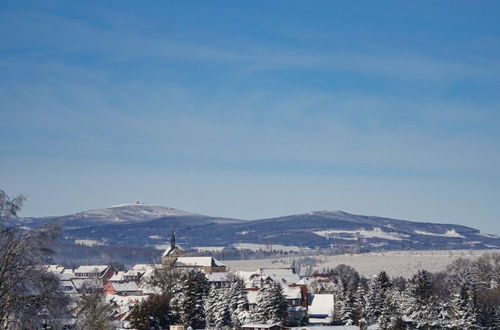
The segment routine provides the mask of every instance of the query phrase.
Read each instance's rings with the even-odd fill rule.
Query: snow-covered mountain
[[[161,246],[167,243],[172,230],[176,231],[179,242],[185,246],[212,246],[227,247],[238,243],[287,245],[313,248],[317,247],[324,248],[335,246],[348,247],[361,245],[363,249],[374,250],[457,249],[500,249],[500,236],[485,234],[474,228],[460,225],[410,221],[373,216],[357,215],[341,211],[319,211],[273,218],[247,221],[202,215],[167,207],[139,204],[126,204],[108,208],[81,212],[66,216],[23,219],[28,226],[36,226],[46,221],[57,220],[65,227],[64,237],[67,242],[95,242],[108,245]]]
[[[169,207],[136,203],[130,204],[122,204],[106,208],[84,211],[69,215],[38,218],[23,218],[24,222],[29,225],[35,225],[49,221],[57,221],[63,225],[65,229],[77,229],[96,226],[119,224],[123,224],[142,223],[161,218],[176,217],[209,218],[206,216]]]

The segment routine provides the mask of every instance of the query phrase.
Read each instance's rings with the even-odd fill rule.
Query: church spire
[[[172,251],[176,248],[175,243],[175,232],[173,229],[172,232],[170,242],[170,250]]]

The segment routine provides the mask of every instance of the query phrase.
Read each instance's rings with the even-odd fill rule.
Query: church
[[[162,264],[170,267],[181,268],[197,268],[201,270],[206,274],[211,273],[221,273],[227,271],[227,267],[223,263],[216,259],[212,257],[186,257],[182,256],[182,251],[176,244],[176,240],[175,233],[173,230],[172,233],[170,243],[170,247],[166,249],[162,255],[161,260]]]

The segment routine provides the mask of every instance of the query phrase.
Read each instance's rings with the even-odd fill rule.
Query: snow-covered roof
[[[91,285],[95,284],[94,283],[92,279],[78,278],[72,278],[71,282],[72,281],[74,285],[77,290],[80,290],[84,284]]]
[[[73,269],[71,269],[67,268],[63,270],[62,274],[67,274],[73,276],[74,274],[74,273]]]
[[[261,267],[260,272],[263,276],[270,277],[276,282],[280,281],[281,282],[291,284],[297,283],[300,279],[299,275],[295,274],[292,268],[262,268]]]
[[[108,303],[113,303],[117,305],[115,307],[114,305],[114,310],[120,314],[128,312],[130,310],[130,306],[134,306],[135,304],[144,300],[148,297],[144,295],[131,295],[127,296],[111,295],[106,295],[106,298],[105,298]]]
[[[284,294],[286,299],[300,299],[301,297],[301,288],[299,287],[295,287],[283,286]],[[247,290],[247,297],[249,304],[256,304],[258,292],[260,292],[257,290]]]
[[[139,291],[141,290],[135,282],[131,281],[130,282],[120,283],[110,283],[111,286],[118,292],[122,292]]]
[[[119,271],[112,276],[109,280],[111,282],[121,282],[127,280],[126,277],[138,277],[138,275],[141,276],[145,273],[146,273],[146,270],[139,270],[129,269],[131,270],[123,271]]]
[[[311,316],[320,316],[324,315],[331,316],[333,312],[334,308],[334,294],[312,294],[309,300],[308,313]]]
[[[48,265],[46,271],[56,274],[61,274],[66,269],[62,266],[56,265]]]
[[[62,280],[60,277],[60,281],[59,283],[61,287],[66,294],[74,295],[78,293],[76,288],[74,284],[71,280],[67,279]],[[62,275],[60,274],[59,274],[57,275]]]
[[[283,286],[283,290],[284,294],[287,299],[298,299],[302,297],[301,292],[301,287],[297,287]]]
[[[302,279],[295,284],[303,285],[307,285],[309,289],[310,288],[314,285],[316,285],[317,290],[320,289],[324,291],[322,292],[332,292],[340,290],[338,284],[327,278],[311,277],[303,277]]]
[[[243,279],[246,287],[258,287],[261,281],[269,279],[273,282],[283,284],[294,284],[300,281],[299,275],[294,273],[293,269],[289,268],[262,268],[256,271],[250,272],[240,271],[236,272],[237,276]]]
[[[135,270],[145,270],[150,269],[155,267],[155,265],[149,264],[136,264],[130,269]]]
[[[109,280],[111,282],[117,282],[124,281],[124,277],[125,273],[124,271],[119,271],[113,275]]]
[[[57,273],[59,274],[55,274],[61,282],[62,281],[68,281],[72,279],[73,278],[73,274],[61,273]]]
[[[255,274],[256,274],[256,271],[237,271],[236,270],[235,275],[240,278],[245,282],[249,281],[250,277]]]
[[[177,246],[173,246],[175,247],[169,247],[163,252],[162,257],[165,257],[172,256],[178,253],[179,249]]]
[[[296,284],[303,285],[310,285],[312,282],[317,281],[315,278],[309,277],[304,277],[300,279]]]
[[[101,273],[108,269],[110,267],[106,265],[86,265],[84,266],[80,266],[76,269],[74,271],[75,274],[80,273]]]
[[[141,275],[147,270],[140,270],[130,269],[124,272],[124,276],[134,276]]]
[[[181,264],[187,266],[192,266],[211,267],[224,267],[225,265],[216,259],[212,257],[178,257],[176,261],[176,264]]]
[[[209,283],[210,282],[223,282],[230,281],[229,274],[226,272],[216,272],[214,273],[206,273],[205,275]]]

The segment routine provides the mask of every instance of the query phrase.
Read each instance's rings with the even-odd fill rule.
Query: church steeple
[[[180,255],[181,251],[180,251],[179,247],[176,246],[176,239],[175,232],[173,229],[171,234],[170,241],[170,247],[164,251],[164,253],[162,255],[162,259],[166,260],[167,262],[169,259],[170,258],[175,258]]]
[[[172,232],[170,242],[170,248],[172,252],[176,247],[175,244],[175,232],[173,229]]]

